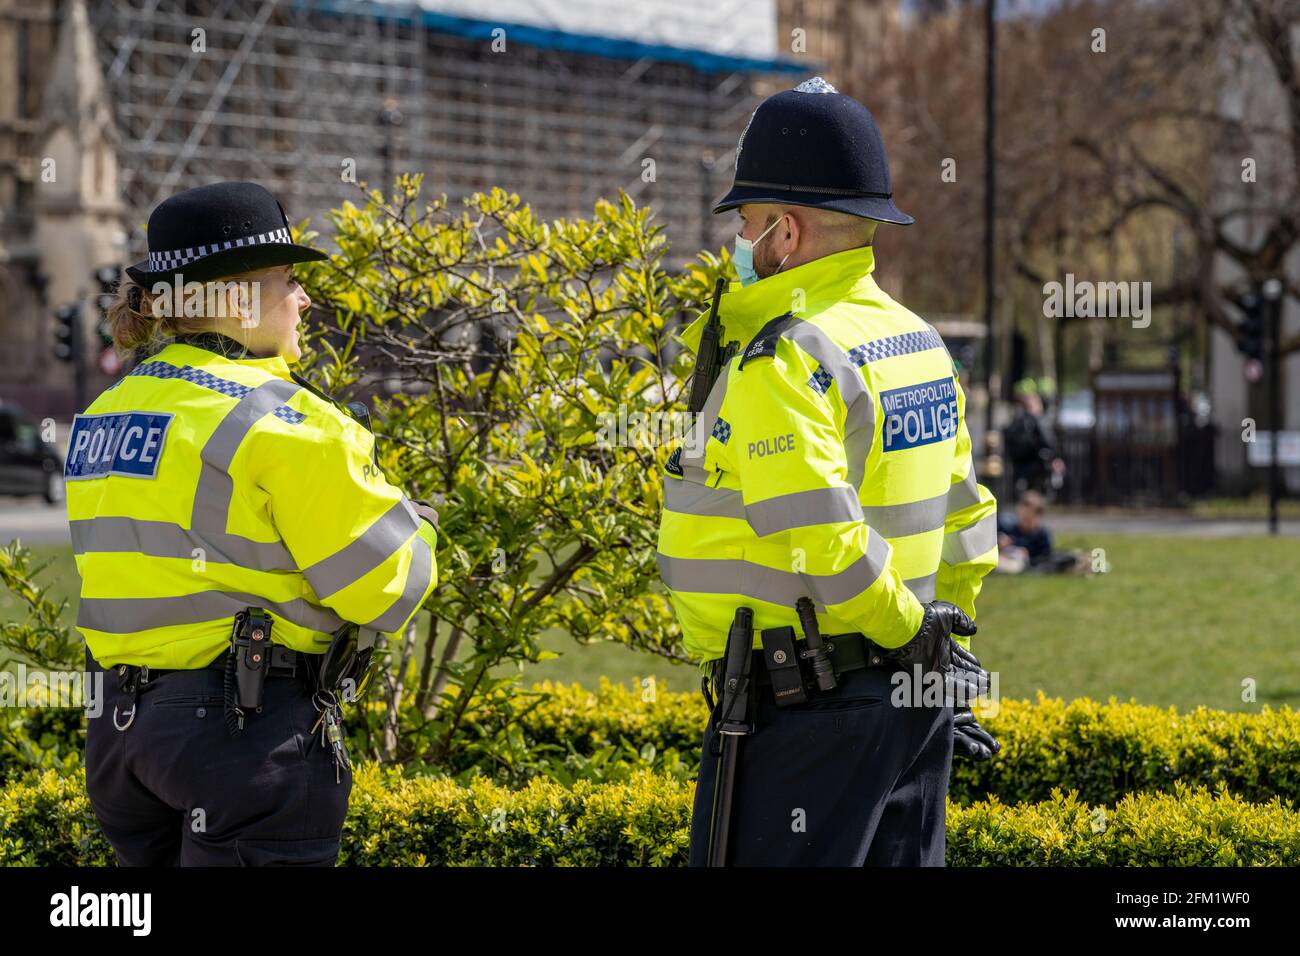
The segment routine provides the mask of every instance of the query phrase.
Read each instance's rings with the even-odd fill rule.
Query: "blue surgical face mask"
[[[752,241],[744,238],[740,233],[736,234],[734,247],[733,260],[741,286],[747,286],[760,280],[753,263],[753,248],[774,229],[784,216],[777,218],[758,238]],[[784,265],[784,258],[778,270]]]

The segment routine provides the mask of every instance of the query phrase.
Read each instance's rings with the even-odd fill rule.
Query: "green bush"
[[[1239,798],[1261,803],[1277,798],[1292,808],[1300,807],[1300,711],[1264,707],[1256,714],[1222,712],[1202,707],[1188,713],[1131,703],[1103,703],[1084,698],[1068,702],[1039,695],[1037,702],[1002,701],[1000,712],[986,724],[1004,745],[995,759],[978,764],[955,761],[949,795],[962,804],[995,797],[1006,803],[1026,803],[1047,800],[1054,789],[1077,790],[1081,799],[1090,804],[1113,804],[1133,792],[1172,792],[1176,784],[1216,788],[1222,785]]]
[[[1278,797],[1287,807],[1300,808],[1300,712],[1263,706],[1257,714],[1231,713],[1200,708],[1189,713],[1130,703],[1040,698],[1035,702],[1002,700],[999,714],[984,721],[1004,745],[998,757],[985,763],[954,762],[949,797],[963,805],[995,797],[1008,805],[1048,800],[1054,789],[1075,790],[1086,803],[1111,805],[1133,792],[1171,792],[1177,783],[1222,787],[1240,798],[1261,804]],[[645,768],[687,782],[696,772],[707,710],[699,693],[659,693],[645,700],[640,690],[604,681],[593,692],[576,685],[539,684],[528,693],[532,699],[501,744],[477,753],[459,753],[443,767],[415,762],[403,768],[408,775],[430,775],[446,769],[464,782],[479,774],[515,790],[539,774],[569,786],[582,779],[603,783],[627,780]],[[0,780],[30,768],[69,771],[79,763],[81,710],[34,709],[16,712],[0,729]],[[365,760],[365,750],[354,741],[353,754]],[[418,728],[420,716],[410,707],[411,724]]]
[[[396,770],[368,764],[358,768],[343,840],[342,865],[636,866],[685,865],[694,785],[643,770],[624,782],[596,784],[581,779],[570,788],[539,777],[520,790],[509,790],[482,779],[465,786],[448,779],[402,777]],[[1008,807],[996,799],[963,807],[950,801],[946,812],[949,866],[1152,866],[1300,865],[1300,815],[1275,801],[1254,805],[1227,793],[1178,785],[1173,794],[1131,794],[1112,807],[1086,804],[1076,793],[1055,792],[1043,802]],[[99,831],[84,792],[84,774],[64,777],[50,771],[25,775],[0,794],[0,865],[104,865],[112,862],[113,854]]]
[[[378,642],[376,692],[401,714],[357,714],[364,757],[395,765],[424,764],[459,774],[463,761],[517,767],[518,740],[511,737],[528,695],[514,692],[522,666],[555,656],[541,646],[542,635],[560,630],[579,643],[616,642],[679,661],[683,656],[667,597],[659,587],[654,545],[667,441],[611,441],[610,426],[629,414],[677,423],[693,359],[674,344],[674,329],[702,309],[726,261],[705,252],[682,267],[664,265],[669,250],[664,228],[627,196],[597,201],[588,217],[542,221],[520,197],[497,188],[456,201],[421,195],[421,176],[401,176],[389,193],[367,192],[361,205],[346,202],[327,216],[336,255],[301,267],[303,285],[320,307],[313,314],[302,371],[341,399],[373,395],[377,463],[387,477],[414,497],[437,501],[441,519],[437,553],[439,584],[426,602],[428,638],[417,642],[416,629]],[[380,367],[386,394],[374,395]]]
[[[84,770],[78,769],[68,776],[52,770],[31,772],[11,780],[0,791],[0,865],[69,866],[107,865],[115,861],[115,857],[93,814],[86,791]]]
[[[1147,793],[1129,794],[1112,808],[1088,805],[1074,792],[1055,791],[1047,801],[1008,807],[995,799],[963,807],[949,801],[947,821],[947,864],[953,866],[1294,866],[1300,863],[1300,816],[1275,801],[1253,805],[1223,791],[1215,793],[1178,784],[1173,794]]]
[[[34,769],[51,769],[65,775],[75,772],[81,763],[85,733],[85,712],[82,708],[39,707],[14,709],[0,719],[0,787],[8,779]]]
[[[1221,784],[1240,798],[1259,803],[1278,797],[1288,806],[1300,808],[1300,711],[1264,707],[1256,714],[1222,712],[1202,707],[1188,713],[1132,703],[1050,699],[1040,694],[1036,702],[1001,700],[998,714],[982,721],[1003,743],[997,758],[981,763],[955,760],[949,796],[962,805],[993,797],[1010,804],[1048,800],[1054,789],[1077,790],[1084,802],[1110,805],[1132,792],[1170,792],[1178,782],[1215,788]],[[675,750],[696,767],[707,710],[699,693],[664,693],[649,701],[623,686],[604,684],[593,693],[576,686],[545,686],[552,696],[522,719],[525,736],[539,744],[571,744],[581,753],[619,739],[638,749],[650,744],[660,751]]]
[[[570,788],[539,777],[520,790],[508,790],[482,779],[463,787],[447,779],[409,778],[370,765],[358,771],[344,835],[343,865],[643,866],[682,865],[686,862],[693,785],[643,770],[626,783],[596,784],[581,779]]]

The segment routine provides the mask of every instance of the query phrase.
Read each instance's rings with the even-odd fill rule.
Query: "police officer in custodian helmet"
[[[352,781],[340,724],[341,694],[364,683],[373,638],[403,629],[436,584],[436,512],[409,499],[379,471],[364,404],[343,408],[290,370],[300,356],[297,326],[310,301],[293,277],[293,264],[326,258],[324,253],[292,243],[287,217],[274,197],[257,183],[225,182],[189,190],[163,201],[149,217],[149,259],[129,269],[109,318],[116,345],[145,359],[75,418],[65,470],[68,516],[82,587],[77,624],[87,643],[88,668],[105,671],[103,715],[89,720],[86,747],[87,786],[92,807],[121,863],[129,865],[335,864]]]
[[[875,224],[914,221],[894,204],[882,139],[869,111],[816,78],[761,102],[739,140],[734,186],[713,211],[738,210],[742,223],[734,258],[738,278],[682,336],[698,352],[691,404],[698,417],[691,438],[668,459],[657,560],[690,653],[702,662],[711,716],[704,737],[691,834],[692,865],[943,865],[945,801],[952,753],[989,758],[999,745],[976,723],[967,703],[988,686],[988,675],[968,650],[980,580],[996,564],[995,498],[975,480],[961,388],[952,360],[936,330],[885,293],[873,280]]]

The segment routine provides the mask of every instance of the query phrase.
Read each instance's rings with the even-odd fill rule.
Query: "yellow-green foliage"
[[[650,742],[660,751],[675,749],[691,754],[694,762],[698,762],[700,742],[708,714],[701,694],[657,692],[648,699],[642,692],[602,678],[599,689],[593,692],[575,684],[554,684],[550,682],[534,685],[534,689],[549,694],[548,699],[528,714],[522,721],[531,738],[539,743],[569,743],[581,752],[588,752],[624,738],[639,748]]]
[[[1055,791],[1048,801],[1009,807],[994,800],[963,807],[950,802],[947,813],[947,863],[951,866],[1180,866],[1297,865],[1300,861],[1300,816],[1275,800],[1265,804],[1250,804],[1224,792],[1213,793],[1179,785],[1172,794],[1130,794],[1112,808],[1088,805],[1073,792]]]
[[[103,865],[113,862],[115,858],[91,810],[86,792],[84,770],[79,769],[64,777],[51,769],[10,781],[0,792],[0,865],[80,866]]]
[[[1231,713],[1201,708],[1188,713],[1129,703],[1040,698],[1035,702],[1002,700],[1000,713],[984,722],[1004,745],[996,759],[978,764],[955,761],[949,795],[961,805],[995,796],[1007,804],[1048,800],[1054,788],[1077,790],[1085,802],[1112,804],[1131,792],[1170,792],[1176,783],[1226,788],[1235,795],[1256,803],[1279,797],[1287,807],[1300,808],[1300,712],[1263,706],[1257,714]],[[560,776],[555,754],[571,753],[587,757],[618,748],[598,769],[604,780],[622,779],[646,766],[686,779],[694,775],[707,713],[700,693],[658,693],[646,700],[641,691],[603,680],[595,692],[573,685],[536,684],[532,692],[550,696],[518,720],[519,741],[512,756],[519,780],[534,774]],[[49,709],[16,713],[0,731],[0,781],[32,767],[71,770],[79,760],[80,712]],[[490,772],[502,761],[484,761],[480,769]],[[592,775],[579,766],[569,776]],[[365,751],[354,743],[354,754]]]
[[[343,841],[343,865],[632,866],[685,865],[694,785],[643,770],[625,783],[595,784],[581,779],[570,789],[540,777],[516,792],[481,780],[465,787],[446,779],[404,778],[396,771],[363,764],[357,771]],[[1177,785],[1172,794],[1131,794],[1112,806],[1090,805],[1074,794],[1057,791],[1046,801],[1009,807],[995,799],[965,807],[949,801],[947,823],[948,865],[1153,866],[1300,865],[1300,815],[1275,801],[1253,805],[1227,793]],[[50,771],[18,780],[0,795],[0,865],[104,865],[113,857],[91,814],[81,773],[66,778]]]
[[[511,791],[482,780],[463,787],[449,780],[408,777],[370,765],[359,770],[355,780],[341,863],[350,865],[635,866],[681,865],[686,861],[693,787],[650,772],[637,773],[628,783],[597,785],[581,779],[570,789],[545,779],[534,779],[523,790]]]
[[[1008,804],[1046,800],[1054,788],[1075,789],[1085,802],[1112,804],[1131,792],[1171,792],[1177,783],[1227,788],[1234,795],[1256,803],[1278,798],[1292,808],[1300,807],[1300,711],[1262,706],[1258,714],[1230,713],[1201,707],[1188,713],[1129,703],[1102,703],[1084,698],[1068,702],[1039,695],[1037,702],[1003,701],[1000,712],[986,724],[1004,746],[996,759],[978,764],[955,761],[949,795],[962,804],[995,795]]]
[[[1262,706],[1258,714],[1232,713],[1203,708],[1187,713],[1145,705],[1080,699],[1068,702],[1039,695],[1037,702],[1004,700],[997,715],[982,721],[1003,744],[996,759],[978,764],[955,761],[949,795],[961,804],[996,796],[1006,804],[1047,800],[1054,788],[1075,789],[1088,803],[1113,803],[1132,791],[1170,791],[1176,782],[1213,787],[1223,783],[1234,794],[1257,803],[1279,796],[1288,806],[1300,807],[1300,711]],[[708,713],[699,693],[661,693],[648,702],[636,691],[604,682],[594,694],[575,686],[546,686],[554,696],[522,719],[526,734],[537,743],[571,743],[580,750],[625,737],[638,749],[650,742],[661,752],[675,748],[693,762],[698,761],[700,740]]]

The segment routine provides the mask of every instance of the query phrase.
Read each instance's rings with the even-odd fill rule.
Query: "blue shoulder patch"
[[[881,405],[885,415],[882,427],[883,451],[888,453],[956,438],[958,428],[957,402],[954,379],[948,378],[892,389],[881,393]]]
[[[171,413],[124,412],[93,415],[75,415],[64,473],[67,480],[99,478],[111,475],[150,479],[155,478],[167,431],[173,418]]]

